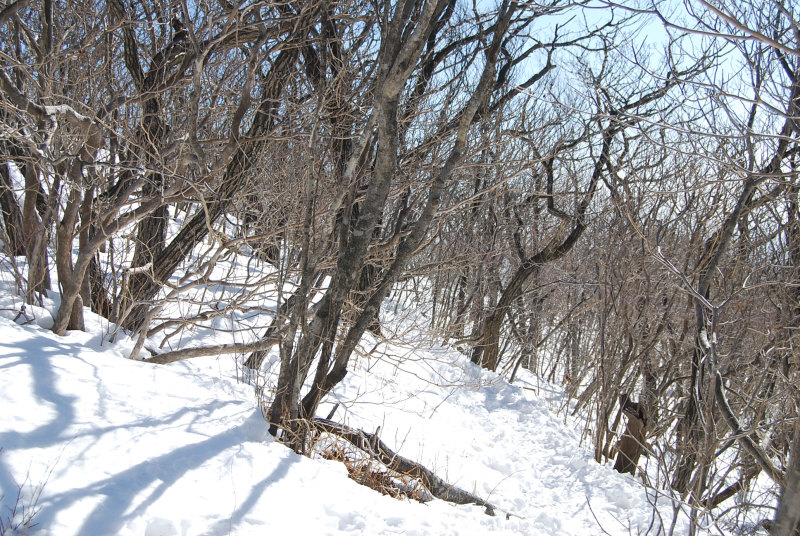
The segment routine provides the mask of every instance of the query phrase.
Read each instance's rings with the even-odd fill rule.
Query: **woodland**
[[[427,340],[457,348],[475,364],[513,379],[522,368],[565,387],[598,463],[613,460],[617,471],[635,474],[641,459],[658,460],[659,473],[644,476],[647,485],[674,493],[698,515],[765,481],[772,491],[759,504],[737,502],[734,510],[779,505],[763,527],[777,535],[791,535],[800,522],[800,359],[794,347],[800,316],[800,8],[784,0],[498,0],[471,2],[460,0],[6,0],[0,7],[0,238],[21,295],[32,306],[49,292],[61,295],[53,333],[84,329],[84,307],[100,315],[137,340],[130,357],[160,364],[235,352],[250,371],[274,370],[262,388],[268,432],[301,454],[320,428],[379,451],[376,440],[317,415],[321,402],[342,381],[365,333],[389,337],[380,320],[381,304],[402,289],[429,305]],[[258,331],[242,328],[237,344],[170,349],[169,343],[198,325],[259,313]],[[247,268],[233,285],[218,269],[232,262]],[[204,301],[205,291],[231,285],[226,300]],[[171,305],[191,301],[193,314],[176,318]]]

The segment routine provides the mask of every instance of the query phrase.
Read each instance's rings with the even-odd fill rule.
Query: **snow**
[[[58,337],[49,331],[58,297],[39,307],[26,307],[27,318],[18,314],[22,303],[6,282],[0,291],[0,492],[3,498],[0,520],[6,527],[21,523],[25,514],[36,512],[28,534],[77,535],[249,535],[271,533],[330,535],[359,534],[456,535],[484,534],[533,535],[656,534],[658,525],[647,491],[636,478],[615,473],[610,465],[597,464],[575,428],[552,410],[562,402],[563,392],[523,371],[514,386],[492,373],[475,367],[457,351],[441,347],[426,348],[398,337],[386,342],[367,337],[349,374],[319,411],[324,416],[339,402],[333,419],[371,432],[380,427],[380,438],[405,457],[420,461],[449,482],[482,496],[500,508],[496,517],[487,516],[482,507],[393,499],[353,482],[341,462],[299,456],[269,436],[253,386],[241,381],[242,371],[233,356],[198,358],[165,366],[127,359],[134,341],[122,336],[108,342],[108,323],[87,312],[87,330]],[[387,307],[382,313],[389,324],[400,322]],[[27,509],[11,514],[18,500]]]

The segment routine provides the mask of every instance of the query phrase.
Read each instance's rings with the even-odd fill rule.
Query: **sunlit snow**
[[[423,463],[446,480],[486,498],[501,510],[493,518],[476,506],[457,506],[437,499],[424,504],[384,496],[349,479],[345,467],[339,462],[301,457],[270,437],[252,385],[242,382],[243,373],[234,356],[198,358],[163,367],[127,359],[134,342],[124,337],[108,342],[108,323],[87,312],[87,331],[57,337],[48,330],[56,306],[53,300],[19,314],[22,302],[6,278],[0,300],[0,390],[3,410],[0,414],[0,455],[1,521],[25,534],[24,522],[34,513],[27,534],[78,535],[137,535],[384,534],[433,535],[508,534],[531,535],[658,534],[659,523],[645,489],[638,480],[595,462],[570,421],[567,425],[554,411],[563,400],[561,391],[524,371],[513,387],[497,375],[475,367],[455,350],[414,346],[396,339],[392,344],[369,339],[347,377],[320,410],[324,416],[339,402],[334,419],[373,432],[379,427],[382,440],[405,456]],[[388,308],[384,311],[387,324],[399,322]]]

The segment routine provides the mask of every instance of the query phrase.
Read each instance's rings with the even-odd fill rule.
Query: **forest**
[[[49,293],[61,295],[52,330],[57,335],[83,329],[86,307],[137,341],[129,357],[158,364],[231,353],[259,378],[268,432],[301,454],[319,429],[350,435],[319,412],[321,402],[343,381],[365,335],[392,338],[379,314],[386,299],[411,300],[426,305],[422,344],[444,344],[513,382],[522,368],[565,388],[596,461],[633,475],[644,457],[658,462],[645,484],[680,497],[698,517],[762,481],[773,487],[761,504],[741,502],[723,508],[742,509],[779,505],[763,528],[787,536],[800,527],[800,357],[795,348],[800,310],[800,6],[786,0],[393,0],[7,0],[0,5],[0,239],[19,294],[33,307]],[[236,343],[178,347],[199,326],[231,331]]]

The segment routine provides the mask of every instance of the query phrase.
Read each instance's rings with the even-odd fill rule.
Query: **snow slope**
[[[527,374],[513,387],[492,373],[476,368],[457,352],[440,348],[424,349],[366,339],[365,352],[321,411],[324,416],[338,402],[335,419],[374,432],[379,425],[381,439],[405,456],[422,462],[450,482],[483,496],[504,511],[492,518],[475,506],[458,506],[436,500],[424,504],[392,499],[353,482],[340,462],[301,457],[269,437],[253,387],[236,379],[242,375],[233,357],[199,358],[163,367],[126,359],[133,343],[128,338],[112,344],[103,338],[107,327],[90,314],[88,331],[57,337],[47,330],[55,304],[27,310],[37,320],[21,326],[20,300],[6,292],[0,296],[0,493],[3,497],[0,520],[6,527],[24,522],[24,515],[36,511],[30,534],[99,536],[120,535],[382,534],[435,535],[506,534],[535,535],[657,534],[659,526],[643,487],[636,480],[595,463],[577,436],[549,408],[560,393]],[[19,494],[21,507],[11,514]]]

